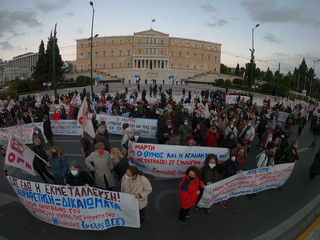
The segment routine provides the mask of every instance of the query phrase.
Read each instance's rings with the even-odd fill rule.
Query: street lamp
[[[312,90],[313,81],[316,74],[315,73],[315,63],[319,61],[320,61],[320,59],[318,59],[314,61],[314,75],[311,81],[310,85],[310,89],[309,93],[310,91],[309,98],[309,102],[311,97],[312,98],[313,97]]]
[[[91,6],[93,11],[92,12],[92,18],[91,35],[91,39],[90,37],[91,43],[90,45],[91,47],[90,64],[91,80],[91,94],[92,100],[94,96],[93,85],[93,73],[92,60],[93,56],[92,58],[93,46],[93,30],[94,20],[94,16],[95,10],[93,6],[93,2],[91,1],[90,0],[90,4]]]
[[[251,85],[254,84],[253,76],[254,68],[254,51],[255,53],[254,46],[254,31],[258,26],[259,28],[260,24],[256,24],[254,28],[252,30],[252,49],[248,49],[251,51],[251,75],[249,84],[250,86],[250,93],[251,91]]]

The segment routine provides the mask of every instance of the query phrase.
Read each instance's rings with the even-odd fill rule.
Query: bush
[[[239,78],[235,78],[234,80],[233,78],[233,84],[236,85],[243,85],[244,84],[244,80]]]
[[[215,82],[217,86],[224,86],[224,80],[222,79],[216,79]]]
[[[225,87],[230,87],[232,85],[231,80],[227,79],[226,81],[225,79]]]
[[[89,77],[82,76],[78,76],[76,79],[76,86],[79,87],[85,86],[91,84],[91,78]]]
[[[261,90],[265,93],[269,94],[273,94],[274,88],[274,84],[268,83],[266,83],[261,86]]]
[[[30,91],[29,87],[28,80],[18,80],[17,83],[17,92],[20,93],[28,92]]]
[[[281,96],[286,96],[288,94],[289,90],[289,88],[285,86],[281,85],[278,85],[278,93],[277,90],[277,85],[274,83],[266,83],[261,86],[261,88],[262,92],[268,94],[276,95]]]
[[[38,81],[36,80],[29,79],[28,82],[29,91],[34,91],[40,89],[41,86],[40,86]]]

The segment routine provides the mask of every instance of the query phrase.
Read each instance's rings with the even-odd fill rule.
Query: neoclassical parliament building
[[[167,34],[150,29],[150,30],[134,33],[133,36],[118,36],[98,37],[93,39],[93,48],[92,52],[93,70],[96,73],[107,73],[115,74],[125,79],[132,78],[138,74],[143,78],[163,78],[173,74],[178,77],[185,77],[200,73],[220,73],[221,51],[221,44],[205,41],[191,39],[171,37]],[[87,38],[77,40],[77,72],[89,72],[91,68],[90,64],[91,52],[90,40]]]

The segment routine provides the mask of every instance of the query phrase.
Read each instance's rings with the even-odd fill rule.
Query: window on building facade
[[[149,48],[146,48],[146,55],[149,55]]]
[[[103,57],[106,57],[107,55],[106,51],[103,51]]]
[[[111,51],[111,56],[114,56],[114,51]]]
[[[204,44],[202,44],[201,47],[201,49],[204,49]]]
[[[122,67],[122,63],[119,63],[119,67],[121,68]]]
[[[122,50],[119,50],[119,56],[122,56]]]
[[[140,45],[142,42],[142,40],[140,39],[138,41]]]
[[[131,54],[131,50],[127,50],[127,56],[130,56]]]
[[[153,44],[157,44],[157,38],[154,38],[153,40]]]
[[[153,48],[153,54],[156,55],[157,53],[157,49],[155,48]]]
[[[162,49],[160,52],[161,55],[164,55],[164,51]]]
[[[164,40],[161,40],[161,45],[164,45]]]
[[[215,61],[218,61],[218,59],[216,55],[215,57]]]
[[[203,67],[205,66],[201,65],[201,69],[203,69]]]
[[[171,54],[172,57],[174,57],[174,51],[172,51]]]
[[[196,69],[196,65],[194,65],[194,69]]]
[[[211,55],[208,55],[208,61],[211,61]]]
[[[82,65],[81,64],[80,69],[83,70],[84,65]]]
[[[103,42],[104,46],[106,46],[107,45],[107,41],[105,39]]]
[[[194,53],[194,58],[198,57],[197,56],[197,53]]]
[[[83,42],[81,42],[80,45],[82,48],[84,46]]]
[[[127,65],[128,69],[130,66],[130,62],[128,62]]]
[[[140,50],[138,50],[138,54],[142,54],[142,51]]]
[[[209,50],[211,50],[211,46],[209,44],[208,49]]]
[[[204,54],[201,54],[201,59],[204,60]]]
[[[216,66],[214,69],[215,73],[216,71]]]
[[[82,58],[84,54],[82,53],[80,53],[80,55]]]
[[[186,54],[187,59],[188,57],[189,59],[190,54],[188,51]]]
[[[96,40],[95,45],[98,46],[99,44],[98,40],[97,42]]]
[[[179,46],[182,46],[182,42],[179,42]]]
[[[180,70],[182,67],[182,65],[180,63],[179,66]]]
[[[182,52],[179,52],[179,57],[182,57]]]
[[[129,45],[131,42],[131,40],[129,38],[128,41]]]
[[[87,54],[88,58],[91,58],[91,52],[88,52]]]
[[[195,42],[194,47],[197,48],[197,43],[196,44]]]
[[[90,64],[88,64],[88,70],[90,68]]]
[[[219,48],[215,47],[215,51],[218,51],[218,49]]]
[[[103,63],[103,68],[106,68],[106,63]]]
[[[111,40],[111,45],[114,45],[114,40]]]
[[[186,68],[189,69],[189,64],[188,65],[187,63]]]
[[[99,66],[97,62],[95,65],[96,70],[97,68],[98,70],[98,66]]]
[[[171,68],[174,68],[174,64],[172,62],[171,64]]]
[[[95,57],[99,57],[99,53],[97,52],[95,52]]]
[[[186,46],[189,47],[189,42],[187,42]]]
[[[174,41],[171,41],[171,46],[174,46]]]
[[[119,43],[122,44],[123,42],[121,39]]]
[[[111,68],[114,68],[114,63],[111,63]]]
[[[149,44],[149,37],[146,37],[146,44]]]

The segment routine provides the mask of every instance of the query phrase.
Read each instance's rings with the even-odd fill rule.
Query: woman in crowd
[[[235,128],[235,123],[232,119],[232,121],[230,121],[228,126],[226,127],[224,135],[226,136],[224,137],[228,136],[229,132],[233,132],[237,138],[238,134],[238,131],[236,127]]]
[[[48,168],[49,167],[50,167],[54,177],[56,184],[61,185],[65,185],[65,181],[66,175],[68,171],[68,161],[67,159],[60,151],[57,146],[52,146],[51,148],[51,152],[49,162],[46,163]]]
[[[194,136],[193,135],[189,135],[185,144],[185,146],[199,146],[199,144],[194,140]]]
[[[135,166],[129,166],[126,171],[126,174],[122,177],[121,188],[121,192],[129,193],[134,195],[137,200],[138,198],[139,209],[140,219],[140,223],[143,223],[145,216],[145,209],[148,203],[148,196],[152,191],[152,187],[148,179],[144,176],[142,171],[138,171],[140,170]]]
[[[93,152],[95,151],[94,146],[89,140],[89,139],[84,137],[80,139],[81,147],[81,152],[84,153],[86,158]]]
[[[222,112],[218,120],[218,125],[220,126],[220,130],[221,130],[219,134],[220,136],[220,140],[222,141],[225,137],[225,130],[228,124],[228,120],[226,116],[226,113],[224,112]]]
[[[58,109],[55,109],[54,112],[53,116],[53,120],[60,120],[61,119]]]
[[[268,166],[274,166],[274,157],[276,153],[277,149],[277,144],[273,142],[269,142],[267,145],[266,149],[261,152],[261,153],[257,155],[256,160],[257,158],[257,168],[260,168]]]
[[[194,138],[195,141],[201,146],[206,146],[206,129],[203,123],[198,123],[200,124],[197,124],[193,134]]]
[[[251,120],[249,120],[247,125],[242,131],[239,135],[239,143],[244,146],[246,146],[248,150],[247,151],[249,152],[251,144],[255,136],[255,129],[253,125],[253,121]]]
[[[222,147],[228,148],[230,151],[231,152],[236,146],[237,148],[238,143],[234,132],[229,132],[229,133],[223,141],[222,143]]]
[[[41,145],[43,148],[45,144],[45,140],[40,128],[36,127],[34,127],[33,130],[32,138],[33,142],[36,138],[40,139],[41,143]]]
[[[166,141],[166,144],[169,145],[180,145],[181,143],[181,137],[179,131],[179,129],[178,128],[174,126],[172,131],[172,135],[170,136],[169,140]]]
[[[110,153],[110,158],[113,160],[114,164],[114,171],[117,175],[118,176],[118,180],[120,180],[124,175],[128,166],[129,166],[128,161],[121,152],[118,148],[111,148]]]
[[[94,140],[95,143],[99,143],[99,142],[103,143],[104,147],[105,150],[109,152],[110,150],[110,144],[108,139],[105,134],[106,134],[106,130],[105,126],[101,125],[102,126],[99,126],[96,132],[96,134]]]
[[[51,148],[54,144],[53,139],[53,133],[51,127],[51,122],[48,115],[46,113],[44,116],[44,120],[43,124],[44,134],[47,139],[49,141]]]
[[[157,126],[156,137],[158,141],[158,144],[164,144],[166,141],[166,133],[168,130],[168,126],[166,122],[166,116],[163,114],[161,114],[157,122]]]
[[[179,185],[180,201],[181,207],[179,215],[179,219],[181,224],[184,224],[188,215],[189,210],[196,205],[200,192],[199,187],[205,188],[203,180],[202,182],[199,177],[200,173],[199,169],[195,166],[190,166],[186,171],[186,175],[180,180]]]
[[[91,186],[92,188],[95,184],[94,185],[94,181],[86,171],[82,170],[81,166],[80,165],[77,161],[73,161],[70,165],[69,167],[69,171],[67,172],[66,179],[66,185],[67,187],[74,186],[83,186],[87,187]]]
[[[180,125],[179,130],[181,138],[181,145],[184,145],[187,140],[187,137],[192,134],[193,131],[191,125],[190,120],[189,118],[185,118],[183,119],[183,123],[184,124]]]
[[[213,126],[207,130],[206,135],[206,146],[209,147],[216,147],[218,146],[219,132],[217,129],[217,128],[215,125]]]
[[[280,160],[280,163],[295,163],[299,160],[299,156],[297,152],[298,146],[299,148],[299,143],[296,139],[292,140],[292,141],[290,146],[285,153],[285,157]]]
[[[128,150],[128,146],[129,140],[133,137],[134,133],[133,129],[132,129],[128,123],[124,123],[123,126],[123,133],[124,131],[123,137],[121,143],[121,150],[122,154],[126,155]]]
[[[309,175],[311,179],[314,179],[316,175],[319,175],[320,173],[320,147],[316,154],[313,162],[309,170]]]
[[[265,150],[269,142],[270,143],[273,139],[273,134],[272,130],[266,130],[266,132],[264,134],[262,142],[261,149],[262,151]]]

